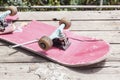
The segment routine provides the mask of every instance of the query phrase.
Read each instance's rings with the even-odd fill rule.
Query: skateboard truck
[[[63,32],[63,28],[65,25],[66,24],[61,24],[59,27],[50,37],[51,38],[53,42],[53,46],[56,47],[60,48],[61,49],[66,50],[70,45],[70,43],[68,39]]]
[[[69,40],[65,35],[63,31],[63,29],[67,29],[71,26],[71,22],[66,20],[65,18],[64,18],[60,20],[59,23],[60,25],[49,37],[45,36],[41,37],[39,41],[38,42],[39,46],[44,50],[47,50],[53,46],[59,48],[63,50],[65,50],[69,47],[71,43],[70,44]]]
[[[8,26],[8,23],[5,19],[5,17],[9,15],[12,16],[16,15],[17,13],[17,8],[13,6],[9,6],[7,9],[7,11],[6,11],[0,15],[0,31],[2,31],[2,32],[6,29],[4,28]]]
[[[65,50],[69,47],[71,43],[70,43],[68,38],[67,38],[63,32],[63,29],[67,29],[71,26],[71,22],[68,21],[63,18],[63,20],[62,18],[59,22],[60,26],[48,37],[47,36],[43,36],[39,39],[34,40],[30,41],[20,44],[14,45],[15,46],[11,46],[9,47],[13,48],[21,46],[32,43],[37,42],[38,42],[39,46],[44,50],[48,50],[49,49],[53,46],[59,48],[63,50]]]

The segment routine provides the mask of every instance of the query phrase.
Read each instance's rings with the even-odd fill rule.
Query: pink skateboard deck
[[[103,40],[99,40],[92,38],[82,36],[78,35],[75,34],[67,30],[64,31],[64,32],[69,39],[69,40],[71,43],[71,44],[65,51],[55,47],[53,47],[50,49],[46,51],[41,49],[36,41],[36,43],[34,43],[28,44],[21,47],[23,48],[38,54],[49,59],[65,66],[74,67],[90,65],[101,61],[105,59],[107,54],[108,54],[109,49],[109,45],[104,41]],[[28,24],[29,25],[24,26],[21,32],[14,32],[11,34],[4,35],[0,35],[0,39],[16,44],[18,44],[30,41],[41,38],[41,37],[45,35],[48,36],[51,34],[55,31],[56,27],[43,23],[37,21],[33,21]]]

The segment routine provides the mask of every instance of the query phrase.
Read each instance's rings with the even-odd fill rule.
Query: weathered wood
[[[63,69],[65,72],[71,70],[70,72],[75,73],[79,72],[81,75],[83,71],[87,73],[88,72],[99,74],[103,74],[101,73],[107,74],[111,74],[120,73],[120,64],[117,64],[120,62],[109,62],[101,63],[94,65],[84,68],[79,68],[81,67],[75,68],[70,68],[66,67],[56,64],[55,64],[51,62],[46,62],[48,63],[8,63],[10,64],[6,63],[0,63],[0,71],[1,71],[0,73],[6,73],[4,72],[8,73],[12,73],[10,72],[15,73],[32,73],[36,72],[40,73],[38,72],[43,72],[45,69],[47,72],[47,69],[49,73],[51,69],[52,71],[52,69],[55,70],[59,71],[59,72]],[[41,69],[46,68],[43,70]],[[68,73],[69,75],[71,74],[69,73]],[[98,72],[96,71],[99,70]]]
[[[56,74],[57,75],[52,75],[52,74],[48,76],[48,74],[44,74],[44,76],[42,75],[43,76],[39,75],[29,74],[31,73],[27,74],[29,73],[24,74],[26,73],[16,73],[18,74],[7,73],[7,75],[4,75],[4,73],[2,74],[0,74],[0,79],[3,80],[17,80],[15,79],[20,80],[90,80],[88,79],[97,80],[95,79],[100,80],[102,79],[103,80],[109,79],[107,80],[119,80],[120,79],[120,75],[118,74],[98,74],[100,75],[96,74],[86,74],[74,75],[68,76],[70,75],[65,75],[64,73]],[[38,77],[40,76],[40,78]]]
[[[17,80],[15,79],[20,80],[40,80],[39,77],[40,76],[35,75],[32,73],[13,73],[15,74],[11,73],[5,73],[7,72],[3,73],[0,73],[0,80]]]
[[[12,63],[16,62],[21,63],[35,63],[33,62],[37,63],[35,62],[43,63],[41,62],[46,62],[46,60],[41,57],[37,55],[35,55],[35,54],[25,50],[21,49],[12,49],[8,47],[10,44],[11,46],[11,44],[3,42],[2,40],[0,43],[0,54],[1,52],[0,57],[0,63],[8,62],[7,63],[9,62],[10,63],[14,62]]]
[[[57,11],[51,12],[53,11],[48,12],[50,11],[46,12],[47,11],[43,12],[19,12],[18,16],[19,14],[19,17],[20,15],[19,20],[53,20],[53,18],[62,19],[60,18],[65,17],[72,20],[79,20],[83,21],[81,20],[85,21],[84,20],[88,21],[93,20],[94,21],[99,20],[97,21],[101,20],[99,21],[112,20],[120,20],[120,16],[119,18],[120,15],[119,11],[69,11],[71,12],[67,11]]]
[[[101,30],[105,31],[108,31],[113,30],[111,31],[115,30],[118,31],[116,30],[120,30],[120,21],[74,21],[70,22],[72,23],[70,30],[82,30],[80,31],[84,30],[82,31],[86,30],[90,30],[103,31]],[[54,23],[55,23],[55,22],[54,21]],[[52,24],[52,23],[51,22],[51,24]]]
[[[112,30],[113,31],[114,30],[118,31],[116,30],[120,30],[120,21],[71,21],[72,25],[71,24],[70,30],[82,30],[80,31],[84,30],[82,31],[87,30],[94,30],[98,31],[99,30],[100,31],[101,30],[105,31],[103,30],[107,31]],[[45,23],[49,25],[56,26],[54,27],[59,27],[59,21],[38,21],[44,23]],[[17,23],[20,27],[20,24],[32,22],[30,21],[16,21],[18,22],[13,23],[17,25]]]
[[[99,80],[101,80],[102,77],[103,78],[103,80],[110,79],[109,76],[110,75],[115,78],[116,77],[118,77],[119,80],[119,76],[114,74],[119,73],[118,68],[114,68],[114,69],[109,67],[107,68],[89,68],[87,69],[83,68],[85,69],[75,68],[68,68],[62,67],[62,68],[57,65],[58,66],[51,64],[46,65],[48,66],[44,65],[40,65],[42,66],[40,68],[36,70],[36,74],[40,75],[41,76],[43,77],[41,78],[46,78],[50,80],[54,79],[52,78],[55,77],[53,78],[60,80],[58,79],[62,80],[60,79],[65,80],[80,80],[78,79],[83,80],[87,80],[85,79],[89,80],[89,78],[95,80],[96,80],[96,78]],[[45,71],[42,70],[45,68]],[[100,79],[97,78],[100,77],[101,77]],[[47,76],[47,77],[45,76],[46,74]]]
[[[107,62],[106,64],[103,65],[108,65],[110,66],[103,67],[99,67],[101,65],[98,65],[98,67],[95,67],[96,66],[89,68],[90,67],[86,68],[69,68],[52,63],[21,63],[23,64],[19,63],[13,63],[5,64],[7,63],[1,64],[0,65],[0,79],[4,80],[5,79],[11,79],[15,80],[12,78],[19,79],[17,80],[22,79],[33,80],[33,77],[36,80],[38,80],[38,78],[41,80],[48,79],[46,80],[51,80],[55,79],[60,80],[58,79],[63,80],[67,80],[72,79],[72,80],[76,79],[80,79],[84,80],[90,78],[94,80],[97,80],[93,78],[99,77],[103,78],[103,80],[112,78],[111,77],[109,78],[110,75],[114,78],[118,80],[119,80],[119,76],[115,74],[119,74],[120,72],[120,65],[116,63],[111,63]],[[97,79],[100,80],[102,79]]]
[[[57,11],[53,12],[53,11],[48,12],[44,11],[46,12],[19,12],[18,15],[19,15],[19,19],[18,21],[14,23],[17,24],[25,22],[29,22],[32,20],[38,20],[42,22],[46,23],[50,25],[57,26],[55,27],[59,26],[58,21],[59,20],[63,17],[65,17],[72,20],[72,25],[70,29],[73,33],[84,36],[94,37],[95,38],[102,39],[110,43],[110,51],[105,62],[103,62],[83,68],[71,68],[65,67],[50,61],[39,56],[34,54],[34,53],[29,52],[22,49],[11,49],[8,47],[7,47],[9,44],[2,41],[0,41],[0,80],[47,80],[90,80],[88,79],[95,80],[120,80],[120,74],[119,76],[120,70],[120,63],[119,65],[120,59],[120,30],[120,11]],[[56,17],[57,21],[54,21],[51,19],[55,19]],[[1,11],[0,15],[2,13]]]
[[[34,64],[29,63],[31,64],[25,63],[24,64],[18,63],[13,63],[15,64],[11,63],[13,64],[0,64],[0,79],[3,80],[17,80],[15,79],[19,80],[23,79],[28,80],[45,80],[43,79],[51,80],[55,79],[60,80],[74,80],[78,79],[85,80],[89,78],[95,80],[98,78],[98,80],[102,80],[101,79],[102,78],[103,78],[103,80],[114,78],[116,79],[114,80],[119,80],[119,76],[120,70],[119,72],[119,67],[113,67],[103,68],[105,67],[101,68],[100,67],[98,68],[94,68],[96,67],[92,68],[85,69],[77,68],[68,68],[52,63],[46,63],[38,64],[38,63],[36,64],[32,63]],[[100,78],[97,77],[102,77],[99,79]],[[109,77],[110,76],[112,77]]]
[[[30,73],[32,69],[33,70],[36,70],[38,67],[39,69],[39,67],[38,63],[8,63],[10,64],[6,63],[0,63],[0,73],[4,73],[2,72],[6,73],[5,72],[9,73],[13,72],[11,73]],[[43,64],[42,62],[41,64]]]
[[[84,21],[92,21],[90,20],[95,21],[107,21],[105,20],[110,21],[108,20],[112,21],[110,20],[114,21],[112,20],[118,20],[119,22],[120,18],[119,16],[120,16],[119,10],[115,10],[117,11],[44,11],[40,12],[42,11],[34,12],[18,12],[19,18],[19,20],[25,20],[23,21],[30,20],[44,20],[42,21],[47,20],[49,21],[50,19],[50,21],[56,18],[57,19],[59,20],[60,19],[63,17],[65,17],[72,20],[79,21],[77,20]],[[1,15],[3,12],[0,12]]]
[[[86,36],[95,38],[100,39],[102,39],[108,42],[109,43],[117,43],[115,44],[120,43],[119,40],[120,42],[120,37],[119,39],[120,34],[119,31],[72,31],[75,33],[82,36]]]

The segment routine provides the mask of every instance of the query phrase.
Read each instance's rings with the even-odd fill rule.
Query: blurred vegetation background
[[[12,5],[19,6],[29,6],[27,7],[34,6],[47,6],[45,5],[50,6],[55,6],[70,5],[100,5],[100,1],[102,0],[0,0],[0,6],[8,6]],[[101,4],[106,5],[119,5],[120,4],[120,0],[103,0],[103,3]],[[21,11],[33,11],[33,10],[37,11],[42,10],[46,11],[47,10],[47,11],[50,10],[67,10],[65,9],[33,9],[29,8],[30,9],[18,9]],[[68,10],[80,10],[78,9],[67,9]]]

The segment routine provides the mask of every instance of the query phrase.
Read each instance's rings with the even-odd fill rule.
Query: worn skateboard
[[[109,44],[104,41],[100,39],[91,38],[78,35],[75,34],[68,30],[71,24],[70,22],[65,20],[66,19],[61,19],[59,23],[60,25],[60,26],[56,28],[57,27],[51,26],[51,25],[36,21],[32,21],[28,24],[26,26],[22,27],[22,31],[18,32],[14,32],[11,34],[4,35],[0,35],[0,39],[10,42],[17,45],[10,46],[13,48],[18,47],[20,47],[19,46],[25,49],[33,52],[46,58],[56,62],[65,66],[74,67],[91,65],[101,61],[105,59],[107,54],[108,54],[109,48]]]
[[[6,8],[7,10],[1,14],[0,15],[0,35],[3,34],[5,34],[10,33],[14,31],[14,24],[13,26],[12,22],[18,19],[17,10],[18,9],[14,6],[10,6]]]

